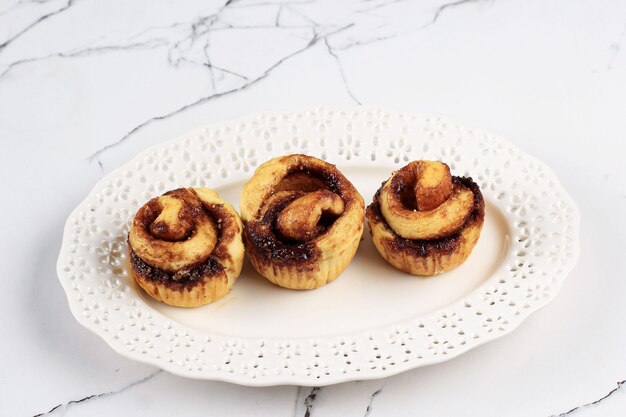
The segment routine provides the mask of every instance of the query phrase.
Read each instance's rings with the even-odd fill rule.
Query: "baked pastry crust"
[[[258,167],[251,179],[244,185],[241,196],[241,212],[244,228],[244,242],[249,259],[257,272],[276,285],[293,289],[314,289],[334,280],[345,270],[356,252],[362,235],[364,223],[364,201],[356,189],[335,166],[310,156],[295,154],[272,159]]]
[[[205,188],[181,188],[152,199],[139,209],[131,226],[128,239],[132,277],[152,297],[167,304],[180,307],[197,307],[220,299],[229,292],[242,269],[244,253],[241,220],[233,207],[221,199],[215,191]]]
[[[452,177],[446,164],[428,161],[414,161],[393,174],[380,188],[375,195],[372,203],[368,207],[366,213],[374,245],[385,260],[396,268],[414,275],[427,276],[443,273],[457,267],[467,259],[478,240],[484,221],[484,201],[478,185],[470,178]]]

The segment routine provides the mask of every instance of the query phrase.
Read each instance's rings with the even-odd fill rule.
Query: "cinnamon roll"
[[[219,198],[215,191],[205,188],[181,188],[152,199],[139,209],[130,229],[128,240],[132,275],[140,286],[152,297],[167,304],[182,307],[196,307],[215,301],[228,293],[241,271],[244,254],[241,220],[233,207]]]
[[[243,187],[241,198],[241,213],[244,226],[244,242],[248,256],[254,268],[263,276],[274,284],[291,289],[313,289],[322,286],[338,277],[348,265],[356,252],[362,235],[364,222],[364,200],[355,188],[335,166],[316,158],[303,155],[289,155],[270,160],[258,167],[253,176]]]
[[[386,261],[396,268],[414,275],[428,276],[446,272],[458,266],[466,260],[478,240],[484,220],[484,200],[478,185],[470,178],[451,176],[449,167],[442,162],[422,161],[414,161],[397,171],[380,187],[366,211],[366,215],[375,247]]]

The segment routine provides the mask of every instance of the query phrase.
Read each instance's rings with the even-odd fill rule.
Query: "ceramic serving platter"
[[[73,314],[80,323],[98,335],[120,354],[186,377],[226,381],[239,384],[261,386],[285,384],[324,385],[346,381],[386,377],[413,368],[444,361],[512,331],[533,312],[554,298],[579,254],[579,216],[577,207],[548,166],[493,133],[464,126],[444,117],[406,113],[370,107],[351,108],[317,108],[291,112],[257,114],[242,119],[201,127],[173,140],[151,147],[100,181],[67,219],[57,270]],[[237,208],[241,187],[259,164],[273,157],[291,153],[302,153],[319,157],[336,165],[359,190],[368,204],[377,188],[396,169],[415,159],[442,160],[450,165],[453,175],[470,176],[480,185],[486,201],[486,217],[480,240],[466,263],[451,272],[431,278],[417,278],[393,269],[377,254],[367,231],[352,264],[335,282],[314,291],[295,291],[276,287],[258,275],[247,262],[231,293],[213,304],[193,309],[172,308],[148,297],[130,278],[126,240],[131,220],[139,207],[151,198],[180,186],[212,187]]]

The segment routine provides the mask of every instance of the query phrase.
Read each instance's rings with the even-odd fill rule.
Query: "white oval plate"
[[[325,385],[344,381],[386,377],[409,369],[450,359],[476,346],[510,332],[528,315],[554,298],[579,255],[579,214],[576,206],[548,167],[495,134],[462,126],[444,117],[410,114],[369,107],[350,108],[318,108],[294,112],[258,114],[234,121],[201,127],[174,140],[153,147],[101,180],[67,219],[57,270],[73,313],[79,322],[106,340],[117,351],[127,357],[155,365],[182,376],[261,386],[284,384]],[[486,203],[486,217],[482,235],[470,258],[460,267],[436,278],[417,278],[400,272],[387,265],[374,248],[367,230],[354,260],[338,280],[318,290],[301,292],[277,288],[256,274],[247,262],[231,293],[214,304],[194,309],[171,308],[146,296],[128,275],[126,239],[129,225],[137,209],[149,199],[171,189],[186,186],[215,188],[223,198],[238,207],[240,189],[257,165],[273,157],[290,153],[303,153],[319,157],[337,165],[370,203],[377,186],[395,169],[414,159],[441,160],[449,164],[454,175],[472,176],[482,188]]]

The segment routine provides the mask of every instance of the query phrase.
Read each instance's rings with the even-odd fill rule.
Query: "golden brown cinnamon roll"
[[[336,167],[319,159],[303,155],[290,155],[273,159],[259,166],[254,175],[243,187],[241,201],[241,213],[244,226],[244,241],[249,259],[256,270],[274,284],[291,289],[314,289],[334,280],[348,265],[356,251],[362,235],[364,220],[364,203],[360,194]]]
[[[241,220],[233,207],[219,198],[217,193],[207,188],[181,188],[152,199],[140,208],[131,226],[128,240],[132,275],[140,286],[152,297],[167,304],[182,307],[196,307],[215,301],[228,293],[241,271],[244,253]]]
[[[374,244],[384,259],[396,268],[414,275],[433,275],[449,271],[465,261],[478,240],[484,220],[484,201],[478,185],[469,178],[451,177],[448,165],[440,162],[422,161],[414,161],[394,173],[375,194],[373,203],[367,208],[366,214]]]

